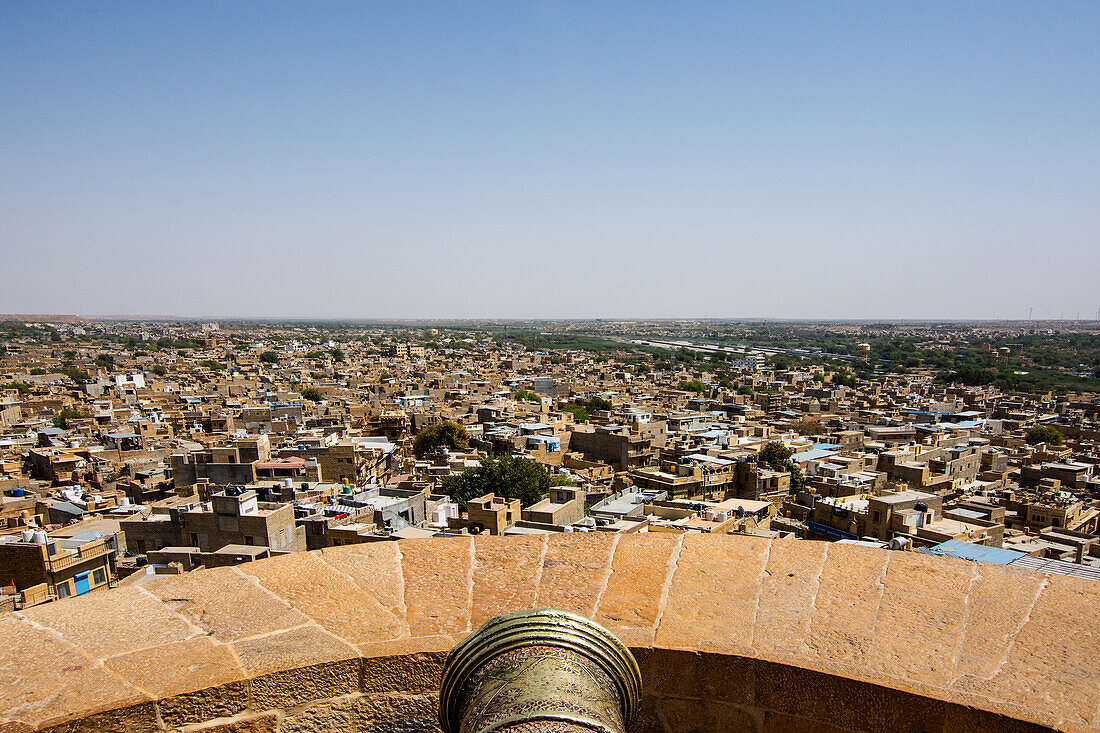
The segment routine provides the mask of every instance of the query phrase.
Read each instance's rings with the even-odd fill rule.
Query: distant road
[[[791,349],[772,347],[741,345],[734,347],[727,347],[714,344],[701,344],[689,341],[666,341],[637,339],[629,342],[638,345],[646,345],[672,350],[687,348],[705,353],[717,353],[722,352],[741,356],[754,352],[758,352],[766,354],[783,354],[800,357],[821,357],[850,362],[856,361],[857,357],[851,355],[828,352],[821,348],[801,349]]]

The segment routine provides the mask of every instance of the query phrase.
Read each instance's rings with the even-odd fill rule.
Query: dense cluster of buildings
[[[657,371],[634,352],[596,354],[580,349],[538,350],[475,331],[421,329],[402,333],[377,329],[334,337],[316,328],[254,325],[226,330],[215,324],[69,324],[59,327],[60,339],[9,338],[0,361],[0,608],[17,608],[174,573],[338,545],[468,533],[629,532],[735,533],[861,543],[1100,578],[1100,396],[1009,393],[990,387],[960,387],[917,376],[883,374],[864,380],[823,364],[774,370],[763,353],[723,364],[722,378],[694,363]],[[546,496],[530,505],[489,493],[460,504],[444,491],[444,481],[504,453],[537,462],[554,479]],[[469,444],[414,453],[415,438],[445,421],[462,425]]]

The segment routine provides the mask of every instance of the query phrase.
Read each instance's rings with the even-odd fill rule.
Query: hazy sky
[[[1094,317],[1100,304],[1100,2],[659,2],[209,2],[0,2],[0,312],[297,317],[1028,317]]]

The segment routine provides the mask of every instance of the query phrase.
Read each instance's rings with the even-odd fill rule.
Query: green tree
[[[151,367],[151,371],[158,376],[165,376],[168,370],[164,366],[160,364],[156,364]]]
[[[570,403],[565,405],[560,408],[563,412],[568,412],[572,414],[574,419],[574,422],[579,423],[587,422],[589,418],[588,410],[582,406]]]
[[[785,464],[791,476],[791,488],[792,492],[795,492],[803,490],[805,486],[805,478],[803,472],[799,466],[788,460]]]
[[[607,410],[611,410],[613,406],[609,400],[596,396],[591,396],[583,405],[590,411]]]
[[[541,402],[541,396],[536,393],[528,391],[524,389],[518,389],[514,396],[517,401],[532,402],[536,403]]]
[[[832,381],[833,385],[845,386],[851,388],[855,388],[856,384],[856,380],[852,374],[846,370],[842,370],[833,374]]]
[[[685,380],[680,382],[679,387],[680,390],[694,392],[698,394],[703,394],[706,390],[706,385],[698,380]]]
[[[441,489],[464,510],[469,500],[491,493],[509,499],[519,499],[523,508],[536,503],[547,495],[550,485],[550,475],[547,469],[533,461],[511,455],[505,455],[498,458],[485,458],[477,468],[469,469],[460,474],[444,477]]]
[[[1062,433],[1052,426],[1046,425],[1037,425],[1028,429],[1026,435],[1026,440],[1030,444],[1046,443],[1053,446],[1060,446],[1064,441],[1064,437]]]
[[[221,371],[225,369],[225,365],[221,363],[214,360],[206,359],[199,362],[199,365],[203,367],[212,371]]]
[[[776,441],[771,441],[758,454],[758,461],[771,465],[781,465],[792,456],[792,451],[780,442]]]
[[[104,368],[110,368],[114,366],[114,358],[112,355],[105,353],[100,353],[95,357],[94,362],[97,366]]]
[[[62,373],[66,374],[71,380],[78,383],[87,381],[91,378],[88,372],[82,369],[76,368],[68,368],[62,370]]]
[[[779,442],[774,441],[768,443],[758,454],[758,461],[785,470],[791,475],[791,491],[801,491],[805,485],[805,477],[800,467],[791,460],[792,451]]]
[[[323,397],[320,391],[314,387],[307,387],[302,389],[300,393],[303,398],[318,403],[322,401]]]
[[[345,354],[340,348],[334,348],[330,350],[330,354],[334,362],[344,362],[345,358]]]
[[[469,434],[464,426],[452,421],[443,421],[433,425],[429,426],[420,431],[413,443],[413,451],[416,456],[422,457],[438,450],[443,447],[459,450],[467,450],[469,446]]]
[[[309,352],[305,355],[305,358],[310,359],[320,359],[324,357],[326,352],[317,350]]]
[[[25,383],[17,381],[13,381],[2,385],[0,385],[0,389],[11,390],[16,390],[20,396],[23,396],[29,394],[31,390],[29,386]]]
[[[746,385],[742,385],[737,388],[737,394],[742,395],[748,396],[752,396],[753,392],[752,388]]]
[[[275,364],[279,363],[279,357],[277,353],[273,351],[265,351],[260,354],[260,361],[266,363]]]
[[[52,419],[52,424],[56,427],[62,429],[68,429],[69,425],[69,420],[76,419],[84,419],[88,417],[88,414],[73,408],[64,408]]]

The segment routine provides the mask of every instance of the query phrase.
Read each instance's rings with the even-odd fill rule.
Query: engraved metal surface
[[[546,609],[502,615],[486,623],[480,630],[452,650],[445,666],[440,703],[440,723],[445,733],[622,733],[636,712],[641,682],[636,662],[628,649],[604,628],[583,617],[563,611]]]

